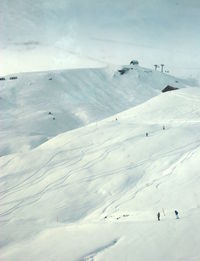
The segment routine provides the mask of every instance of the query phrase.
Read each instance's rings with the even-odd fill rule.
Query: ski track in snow
[[[144,165],[146,161],[147,163],[153,159],[153,158],[158,157],[160,160],[162,157],[166,157],[173,152],[172,155],[173,153],[178,151],[180,155],[180,159],[175,161],[176,162],[165,171],[168,174],[165,174],[158,178],[152,180],[151,182],[147,183],[143,186],[138,189],[137,190],[137,185],[135,186],[136,190],[135,192],[129,191],[123,192],[114,197],[112,197],[112,200],[107,204],[106,205],[102,211],[102,215],[103,214],[108,211],[110,207],[117,210],[122,205],[130,200],[134,199],[137,195],[139,193],[143,191],[149,187],[155,185],[157,189],[164,181],[162,180],[164,180],[173,174],[173,173],[177,167],[179,165],[183,162],[191,157],[196,151],[200,146],[199,144],[200,140],[197,142],[191,143],[179,148],[177,150],[173,150],[165,154],[165,153],[157,155],[152,155],[152,159],[147,159],[143,161],[135,167],[138,167]],[[186,153],[182,156],[183,151],[179,149],[181,148],[181,149],[191,147],[189,146],[194,144],[198,144],[199,145],[195,146],[192,152],[189,149],[189,152],[184,152]],[[115,202],[118,202],[116,206]],[[128,167],[131,168],[132,170],[132,167]]]
[[[68,171],[67,175],[64,176],[60,178],[55,182],[51,184],[49,184],[38,193],[34,195],[31,195],[31,197],[24,198],[23,200],[17,200],[2,204],[0,205],[7,205],[15,203],[16,205],[7,211],[3,213],[0,213],[0,216],[4,216],[12,213],[18,209],[18,208],[23,207],[27,205],[32,204],[36,202],[41,199],[42,196],[48,191],[60,189],[69,185],[72,185],[76,183],[76,181],[73,183],[65,184],[66,180],[68,180],[71,176],[79,171],[86,169],[87,169],[92,166],[96,163],[105,159],[110,152],[109,150],[104,150],[103,153],[94,160],[86,163],[86,164],[77,168]],[[25,184],[23,183],[25,182],[21,183],[17,190],[13,190],[8,194],[9,196],[21,190],[24,190],[24,185],[31,185],[36,184],[32,182]],[[84,158],[80,157],[76,162],[70,165],[74,166]],[[44,175],[48,172],[46,171],[39,178],[44,178]],[[87,179],[83,179],[85,180],[80,180],[80,182],[85,182],[89,180]],[[8,195],[4,195],[6,196],[1,197],[1,199],[3,199]],[[37,183],[38,182],[38,178],[34,181]],[[98,178],[103,176],[102,175],[98,177]],[[38,173],[38,171],[34,174]]]
[[[119,142],[114,145],[116,146],[109,145],[106,147],[102,147],[103,152],[94,159],[77,168],[69,170],[66,174],[52,183],[49,184],[45,187],[39,192],[30,196],[26,197],[21,200],[14,200],[0,204],[3,206],[7,205],[14,204],[14,205],[6,211],[2,213],[0,213],[0,217],[3,217],[7,215],[12,213],[21,207],[28,206],[26,205],[32,204],[40,200],[44,194],[50,191],[60,189],[64,187],[72,185],[76,183],[76,181],[66,183],[66,181],[79,171],[86,170],[91,167],[107,158],[110,153],[119,148],[123,142]],[[171,170],[166,170],[167,174],[163,175],[159,178],[153,180],[144,186],[138,189],[133,193],[130,191],[123,191],[116,196],[111,196],[112,200],[106,204],[106,205],[101,213],[105,213],[111,206],[117,209],[123,204],[132,199],[136,197],[137,194],[141,192],[145,189],[157,183],[156,186],[158,188],[166,178],[172,174],[176,168],[178,164],[180,164],[188,158],[191,153],[190,152],[183,156],[182,155],[180,160],[176,161],[175,166],[168,167]],[[79,184],[85,182],[90,182],[100,178],[116,175],[122,173],[126,170],[140,167],[156,158],[160,159],[168,156],[171,154],[183,153],[185,148],[190,149],[195,145],[197,150],[200,145],[196,146],[197,142],[199,144],[200,140],[183,146],[168,152],[160,154],[154,154],[149,158],[143,160],[134,165],[130,163],[120,168],[110,171],[101,172],[101,175],[96,175],[83,178],[78,180]],[[44,171],[43,173],[38,176],[35,174],[37,174],[62,152],[58,152],[51,157],[42,167],[33,174],[19,184],[15,186],[15,190],[13,187],[7,190],[0,199],[4,199],[7,195],[11,195],[21,190],[23,190],[25,185],[30,186],[34,185],[42,180],[49,170]],[[72,158],[68,161],[60,164],[64,166],[69,162],[71,163],[65,167],[76,166],[83,158],[85,154],[84,152],[75,162],[71,162]],[[30,180],[33,176],[34,180],[26,183],[25,182]],[[115,202],[119,202],[115,207],[113,206]],[[126,141],[133,139],[131,138],[123,140]],[[122,197],[124,202],[120,202]],[[128,195],[128,199],[124,200]],[[55,163],[55,169],[57,167]]]
[[[29,182],[30,179],[32,178],[36,178],[35,182],[40,180],[40,178],[44,178],[44,176],[48,171],[48,170],[44,172],[41,176],[37,177],[36,175],[52,162],[58,155],[63,153],[63,151],[59,151],[50,157],[41,167],[28,177],[19,183],[14,186],[9,188],[9,189],[2,191],[0,191],[0,195],[2,194],[3,196],[10,192],[10,191],[15,192],[20,190],[17,189],[21,188],[23,189],[25,185],[35,184],[34,183],[34,181]],[[76,165],[76,164],[82,160],[85,153],[81,153],[83,154],[80,156],[76,156],[73,158],[71,158],[67,161],[61,162],[63,163],[58,162],[56,165],[54,162],[54,164],[50,169],[56,168],[60,166],[64,166],[69,163],[71,163],[65,167],[67,167]],[[86,147],[80,147],[72,150],[68,150],[64,152],[67,154],[75,150],[82,150],[84,149],[87,153],[87,150],[85,150]],[[71,162],[74,158],[75,159],[75,163],[73,162],[72,164]],[[89,144],[88,147],[89,147],[93,144]],[[64,143],[63,147],[65,145]]]
[[[200,144],[199,133],[200,114],[199,100],[200,94],[197,88],[176,91],[156,96],[161,90],[162,84],[176,81],[173,77],[168,81],[166,75],[160,75],[156,72],[152,79],[146,78],[144,69],[134,69],[132,77],[128,74],[122,77],[118,75],[110,80],[101,90],[101,84],[107,79],[104,71],[84,71],[89,79],[94,77],[96,79],[91,85],[84,75],[76,78],[77,72],[64,73],[60,75],[53,75],[55,85],[50,85],[41,73],[41,84],[45,85],[43,91],[52,91],[59,82],[65,84],[68,79],[72,90],[76,89],[77,93],[70,93],[71,89],[61,86],[65,100],[60,116],[68,112],[64,110],[73,95],[72,104],[77,98],[80,103],[66,108],[73,111],[74,115],[84,112],[81,116],[85,117],[80,128],[60,135],[33,149],[18,154],[11,154],[2,159],[1,167],[5,173],[0,179],[2,187],[0,193],[1,205],[0,222],[6,227],[2,229],[5,239],[1,240],[3,255],[14,256],[27,251],[23,244],[27,240],[27,246],[39,245],[41,252],[33,255],[46,255],[54,243],[60,241],[57,246],[61,251],[53,251],[52,256],[64,251],[62,256],[69,252],[69,260],[86,261],[104,260],[104,256],[114,258],[117,252],[122,253],[127,246],[136,250],[143,247],[142,244],[154,240],[165,244],[161,248],[161,252],[166,250],[165,238],[169,234],[161,235],[166,228],[166,224],[173,231],[179,235],[185,234],[188,224],[193,217],[190,210],[199,208],[198,187],[199,176],[195,165],[198,160]],[[166,211],[170,211],[171,206],[176,205],[182,216],[177,226],[171,222],[170,216],[166,217],[165,222],[159,224],[159,230],[155,223],[153,211],[161,206],[160,202],[165,202]],[[39,112],[31,111],[31,115],[39,116],[33,129],[27,129],[27,133],[21,135],[39,135],[37,127],[44,128],[48,112],[47,108],[41,107]],[[13,83],[8,86],[9,95],[14,96],[13,107],[17,98],[22,105],[24,100],[17,96],[16,88]],[[30,118],[25,109],[19,116],[19,125]],[[83,248],[77,253],[73,253],[73,247],[84,241]],[[185,167],[191,169],[190,175],[183,171],[183,177],[177,173]],[[125,236],[127,241],[114,248],[119,240]],[[86,124],[116,114],[99,122],[83,127]],[[191,260],[197,261],[199,251],[193,253]],[[21,96],[25,95],[29,95],[28,90],[21,88]],[[119,112],[141,103],[142,104],[125,112]],[[57,237],[46,240],[52,233],[53,226],[53,232]],[[65,126],[61,128],[63,133],[68,128],[66,119]],[[62,133],[57,130],[49,137]],[[88,94],[94,90],[92,86],[96,88],[88,100]],[[149,232],[151,236],[149,241],[145,237]],[[190,238],[195,239],[192,229]],[[127,254],[127,258],[134,256],[135,254]],[[114,97],[110,96],[116,87]],[[96,236],[94,243],[92,239],[92,235]],[[74,81],[70,82],[71,73]],[[113,98],[114,107],[110,106]],[[35,93],[31,93],[31,97],[35,97]],[[104,92],[105,96],[98,99]],[[148,139],[144,132],[149,133]],[[11,148],[12,153],[17,149]],[[114,223],[109,225],[106,221]],[[56,123],[61,124],[56,118]],[[163,124],[167,129],[162,129]],[[174,237],[174,242],[179,238]],[[182,203],[184,196],[186,201]],[[36,85],[40,84],[37,80]]]

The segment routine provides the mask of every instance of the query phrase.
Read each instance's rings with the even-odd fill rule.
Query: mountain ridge
[[[137,66],[133,66],[126,74],[122,75],[118,72],[119,67],[111,67],[88,69],[76,69],[60,71],[41,72],[35,73],[24,73],[7,76],[5,81],[0,81],[1,98],[0,103],[2,114],[2,131],[0,132],[1,140],[1,155],[12,153],[18,151],[24,151],[33,148],[60,133],[98,121],[139,104],[158,94],[168,83],[178,88],[185,87],[189,84],[194,84],[163,73],[157,72]],[[9,80],[10,76],[14,76],[18,78],[14,80]]]

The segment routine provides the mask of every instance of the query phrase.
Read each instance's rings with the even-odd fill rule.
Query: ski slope
[[[198,261],[200,257],[199,243],[200,237],[199,217],[200,213],[200,175],[199,171],[200,149],[200,89],[189,87],[154,96],[150,86],[142,104],[107,118],[58,135],[33,149],[18,153],[2,156],[0,159],[1,177],[0,205],[1,245],[0,259],[7,261],[59,260],[78,261],[86,260],[103,261],[140,260],[169,261]],[[180,219],[176,221],[174,213],[175,208],[179,211]],[[157,211],[161,211],[161,221],[157,222]],[[160,93],[159,85],[153,92]],[[148,99],[148,91],[153,98]]]
[[[154,96],[159,94],[164,87],[169,84],[176,87],[184,87],[191,83],[174,77],[137,66],[133,66],[131,70],[127,74],[121,75],[118,72],[119,67],[110,67],[95,69],[82,69],[59,71],[32,73],[26,73],[6,76],[6,81],[0,81],[0,107],[1,111],[0,146],[0,156],[18,152],[23,152],[31,149],[59,134],[69,130],[84,126],[92,122],[95,122],[130,108],[143,102]],[[17,80],[8,80],[13,76],[18,76]]]

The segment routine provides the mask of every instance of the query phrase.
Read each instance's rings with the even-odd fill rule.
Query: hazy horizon
[[[195,77],[200,78],[200,38],[199,34],[200,20],[199,14],[200,8],[200,2],[196,0],[191,1],[181,0],[174,1],[154,0],[149,1],[135,0],[116,1],[108,0],[104,1],[80,0],[55,1],[51,0],[37,1],[23,0],[13,1],[3,0],[0,12],[0,23],[1,39],[0,43],[1,59],[0,69],[1,75],[20,72],[31,71],[50,70],[85,67],[101,67],[110,64],[120,65],[129,63],[131,59],[137,59],[142,66],[153,68],[154,64],[165,64],[165,68],[172,74],[183,77]]]

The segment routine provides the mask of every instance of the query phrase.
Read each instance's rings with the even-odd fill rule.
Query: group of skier
[[[176,218],[177,219],[179,219],[179,214],[177,210],[174,211]],[[158,221],[160,221],[160,212],[158,212],[157,215]]]

